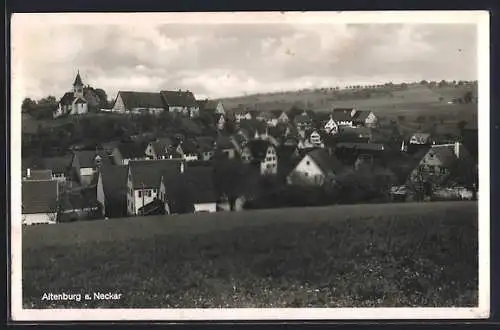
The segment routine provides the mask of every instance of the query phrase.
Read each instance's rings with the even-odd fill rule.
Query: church
[[[59,117],[66,114],[75,115],[84,114],[88,112],[88,102],[85,97],[85,92],[87,88],[84,87],[79,71],[78,72],[73,84],[73,90],[64,94],[59,103],[57,111],[54,113],[54,117]]]

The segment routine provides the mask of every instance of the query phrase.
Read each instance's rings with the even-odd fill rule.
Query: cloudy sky
[[[48,95],[54,95],[59,98],[70,89],[78,68],[85,84],[104,89],[111,100],[119,90],[150,91],[188,89],[200,97],[226,97],[262,92],[368,83],[450,79],[455,80],[477,80],[477,30],[474,24],[350,24],[302,23],[256,24],[252,23],[230,24],[135,24],[130,20],[122,24],[52,24],[48,23],[32,25],[26,24],[13,29],[13,43],[16,47],[16,64],[12,73],[21,78],[23,97],[39,98]]]

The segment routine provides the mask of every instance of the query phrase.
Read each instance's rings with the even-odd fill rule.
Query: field
[[[191,308],[208,307],[369,307],[424,306],[429,307],[476,306],[478,301],[477,220],[477,202],[437,202],[431,203],[337,206],[330,207],[231,212],[205,215],[136,218],[37,226],[23,229],[23,290],[24,308],[47,308],[62,307],[73,308],[96,307],[166,308],[171,307]],[[54,302],[40,301],[43,293],[91,293],[98,292],[122,293],[120,300]]]
[[[460,98],[468,91],[475,93],[472,86],[452,86],[431,88],[417,84],[410,84],[406,90],[393,90],[388,93],[375,90],[370,92],[371,96],[367,98],[360,97],[350,90],[331,91],[322,89],[293,92],[270,93],[223,99],[224,105],[228,108],[233,108],[240,105],[261,110],[282,109],[288,109],[295,104],[301,107],[306,106],[317,111],[327,111],[334,107],[354,107],[362,110],[369,109],[382,116],[391,116],[404,115],[409,116],[430,115],[450,115],[467,116],[477,111],[477,104],[447,104],[454,98]]]

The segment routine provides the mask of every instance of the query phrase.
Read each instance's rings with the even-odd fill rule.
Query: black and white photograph
[[[489,13],[484,11],[374,12],[76,13],[14,14],[11,20],[11,290],[13,320],[202,320],[469,319],[490,317],[489,242]]]

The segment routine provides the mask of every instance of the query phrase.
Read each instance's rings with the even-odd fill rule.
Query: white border
[[[437,11],[371,12],[311,12],[207,13],[124,13],[19,14],[14,14],[12,20],[11,38],[12,82],[11,139],[11,208],[12,212],[11,233],[11,281],[12,285],[11,298],[12,320],[20,321],[129,320],[313,320],[420,319],[468,319],[489,317],[490,309],[490,236],[489,135],[489,13],[485,11]],[[479,176],[480,187],[479,214],[479,306],[475,308],[307,308],[273,309],[91,309],[60,309],[38,310],[22,309],[22,285],[20,205],[21,193],[21,112],[14,109],[21,109],[22,100],[20,94],[15,92],[22,90],[23,84],[21,77],[16,75],[22,64],[17,59],[16,53],[21,52],[14,32],[20,30],[26,24],[122,24],[124,20],[137,22],[141,19],[141,26],[148,22],[190,24],[204,22],[201,24],[290,23],[353,23],[453,23],[478,24],[478,91],[479,158],[480,171]]]

